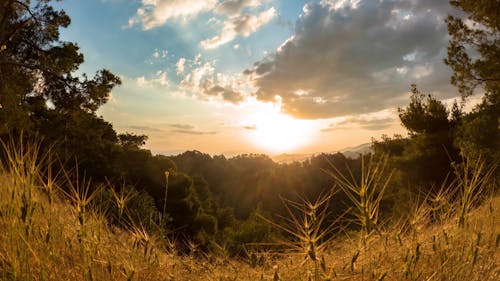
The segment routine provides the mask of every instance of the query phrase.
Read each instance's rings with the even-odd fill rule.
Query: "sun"
[[[309,143],[313,136],[313,128],[309,122],[304,120],[299,120],[274,110],[269,111],[261,111],[254,114],[252,119],[254,126],[251,131],[250,136],[255,144],[268,152],[277,153],[290,152],[303,146]]]

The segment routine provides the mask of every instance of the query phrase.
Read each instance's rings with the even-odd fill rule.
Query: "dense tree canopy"
[[[113,149],[113,145],[118,139],[111,125],[96,115],[96,110],[107,101],[111,89],[120,83],[120,79],[107,70],[99,70],[93,78],[88,78],[85,73],[80,77],[74,75],[85,58],[75,43],[60,41],[60,28],[66,28],[70,23],[70,19],[64,11],[55,10],[50,3],[54,1],[5,0],[0,5],[0,103],[3,107],[0,111],[0,135],[17,134],[22,131],[27,135],[38,135],[48,143],[53,144],[57,143],[54,148],[65,163],[77,159],[83,167],[92,169],[102,177],[110,170],[105,168]]]
[[[109,93],[114,86],[120,84],[120,79],[107,70],[101,70],[91,79],[86,76],[77,77],[73,74],[84,60],[83,54],[79,53],[79,48],[75,43],[60,41],[59,36],[59,29],[66,27],[70,24],[70,19],[64,11],[56,11],[49,3],[53,1],[6,0],[2,2],[0,12],[0,96],[3,109],[0,113],[4,123],[0,129],[4,133],[14,128],[21,129],[29,129],[32,122],[43,121],[47,114],[55,113],[62,114],[72,114],[76,112],[83,112],[93,114],[103,104],[107,101]]]
[[[496,96],[491,98],[498,99],[498,94],[500,91],[500,16],[499,1],[495,0],[459,0],[449,2],[454,6],[466,13],[467,18],[463,19],[459,17],[449,16],[446,20],[451,38],[449,42],[448,51],[448,55],[445,61],[453,70],[453,74],[451,82],[458,87],[460,93],[465,97],[472,95],[477,86],[481,86],[488,96]]]
[[[483,0],[479,1],[465,0],[459,0],[449,2],[466,14],[466,18],[449,16],[446,20],[451,38],[448,47],[448,55],[445,61],[453,70],[453,75],[451,79],[452,84],[456,85],[462,97],[466,98],[476,92],[485,93],[482,103],[475,108],[472,113],[466,116],[460,126],[456,140],[456,144],[460,147],[463,155],[469,159],[486,158],[491,164],[500,161],[500,124],[500,17],[499,0]]]
[[[76,162],[97,187],[104,184],[107,188],[101,203],[110,205],[111,198],[120,192],[130,194],[131,198],[127,205],[129,218],[149,228],[195,240],[204,247],[227,243],[233,253],[243,253],[242,243],[261,242],[279,234],[274,232],[260,220],[258,214],[276,218],[286,214],[281,198],[299,201],[303,199],[314,200],[336,185],[334,179],[325,172],[335,166],[341,172],[360,179],[361,160],[347,158],[340,153],[316,155],[305,161],[279,165],[265,155],[213,156],[197,151],[190,151],[174,156],[153,155],[149,150],[142,148],[148,136],[131,133],[118,134],[111,124],[95,113],[107,101],[111,90],[120,83],[120,79],[108,70],[100,70],[91,78],[84,74],[75,74],[84,59],[76,43],[60,41],[59,30],[70,25],[70,18],[62,11],[54,10],[51,0],[3,0],[0,4],[0,140],[20,133],[41,137],[46,151],[50,146],[64,168],[71,170]],[[409,105],[398,110],[401,123],[408,131],[408,136],[385,137],[373,143],[374,157],[390,155],[390,166],[396,172],[380,209],[383,213],[395,208],[399,211],[407,209],[408,197],[435,190],[449,177],[454,162],[473,161],[481,157],[494,166],[500,159],[500,40],[498,0],[464,1],[450,1],[469,18],[449,16],[447,22],[451,39],[448,48],[448,56],[445,61],[453,70],[452,82],[465,99],[475,92],[484,92],[484,100],[468,114],[456,102],[450,111],[445,104],[431,95],[423,94],[412,84]],[[328,208],[331,221],[350,207],[348,197],[339,191],[332,199],[336,202]],[[110,212],[113,221],[120,222],[122,214],[115,205]]]

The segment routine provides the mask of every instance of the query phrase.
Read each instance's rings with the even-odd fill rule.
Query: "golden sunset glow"
[[[329,0],[288,1],[284,0],[174,0],[134,1],[129,5],[123,5],[124,0],[62,1],[58,6],[77,18],[70,28],[61,33],[63,41],[77,41],[86,57],[81,73],[107,68],[121,78],[121,85],[114,88],[104,105],[97,112],[120,133],[134,133],[148,136],[145,147],[154,153],[173,155],[189,150],[197,150],[208,154],[232,156],[251,153],[272,155],[285,153],[308,154],[336,151],[366,143],[383,135],[404,134],[404,128],[400,124],[397,111],[408,99],[409,86],[414,82],[426,92],[433,92],[437,99],[454,101],[456,94],[449,85],[450,69],[443,62],[447,49],[447,26],[443,19],[454,9],[443,1],[424,1],[423,8],[418,7],[421,1],[387,1]],[[101,16],[103,22],[86,19]],[[386,14],[372,13],[373,9],[379,9]],[[4,110],[8,105],[0,97]],[[10,51],[8,43],[2,54]]]
[[[284,114],[280,113],[279,110],[269,110],[256,113],[253,117],[254,128],[250,134],[252,140],[258,147],[273,153],[289,152],[299,148],[302,146],[307,144],[313,140],[314,136],[314,127],[310,125],[308,121],[296,119]]]

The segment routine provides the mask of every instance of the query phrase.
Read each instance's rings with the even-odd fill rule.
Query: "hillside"
[[[223,0],[183,1],[161,0],[121,1],[5,0],[0,3],[0,281],[99,280],[238,281],[269,280],[437,281],[500,280],[500,36],[499,0],[402,1],[318,1]],[[303,151],[315,154],[285,154],[271,158],[261,152]],[[340,143],[354,146],[331,152]],[[161,151],[183,153],[172,155],[155,154]]]
[[[260,252],[256,246],[246,245],[247,256],[230,257],[224,245],[214,245],[211,251],[200,250],[194,241],[188,245],[190,251],[179,253],[181,245],[175,237],[148,230],[141,224],[121,221],[121,227],[109,223],[110,215],[105,206],[97,204],[100,193],[87,190],[88,186],[85,182],[73,183],[61,177],[47,177],[41,181],[38,166],[24,158],[0,173],[0,280],[378,280],[500,280],[500,197],[484,197],[482,205],[467,213],[465,223],[460,228],[457,224],[459,205],[453,205],[444,195],[438,213],[428,205],[415,206],[411,217],[394,224],[381,226],[380,232],[364,236],[359,232],[329,231],[335,238],[327,241],[319,238],[322,230],[311,236],[309,242],[304,240],[306,225],[281,226],[262,217],[261,223],[287,228],[301,237],[299,243],[291,237],[281,241],[283,246]],[[118,196],[107,205],[119,204],[122,197]],[[313,210],[319,211],[323,203],[319,202]],[[310,226],[316,230],[313,219]]]
[[[366,143],[356,146],[352,147],[348,147],[340,150],[329,153],[330,154],[338,153],[342,153],[345,157],[350,158],[357,158],[361,155],[367,154],[373,151],[371,147],[372,143]],[[292,154],[285,153],[277,155],[270,158],[275,162],[282,164],[287,164],[295,162],[303,162],[315,156],[315,155],[319,155],[322,153],[310,154]]]

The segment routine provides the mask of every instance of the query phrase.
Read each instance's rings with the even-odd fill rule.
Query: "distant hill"
[[[346,157],[349,158],[357,158],[361,155],[367,154],[372,152],[373,151],[371,145],[371,143],[366,143],[357,146],[345,148],[339,151],[341,153]]]
[[[316,154],[290,154],[284,153],[282,154],[281,154],[271,157],[272,160],[277,163],[286,163],[301,162],[305,161],[310,158]]]
[[[328,153],[333,154],[338,152],[342,153],[345,157],[354,159],[359,157],[361,153],[362,155],[367,154],[372,152],[371,143],[365,143],[352,147],[348,147],[337,151],[327,152]],[[319,154],[321,153],[303,154],[290,154],[284,153],[282,154],[276,155],[270,158],[277,163],[286,163],[301,162],[305,161],[315,155]]]

